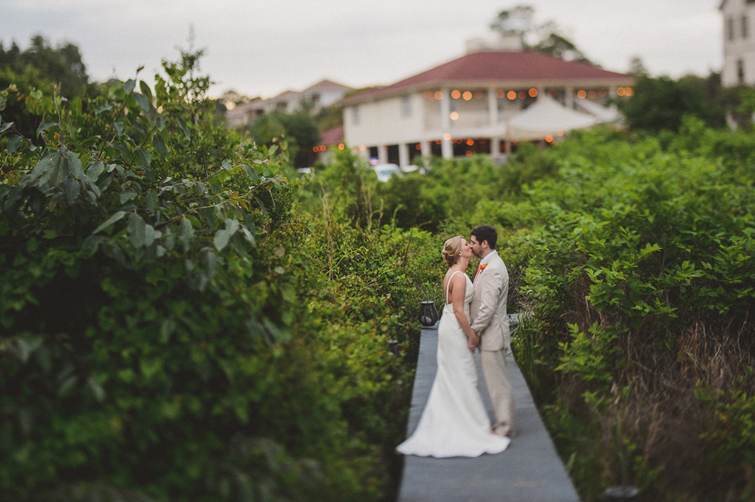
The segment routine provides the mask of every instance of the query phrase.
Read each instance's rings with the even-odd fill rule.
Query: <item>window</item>
[[[732,18],[728,18],[727,21],[727,37],[730,41],[734,40],[734,19]]]
[[[748,18],[746,15],[741,17],[741,24],[742,38],[745,39],[748,37]]]
[[[738,82],[741,84],[745,82],[745,75],[744,64],[742,59],[738,59],[737,62],[737,72]]]
[[[411,116],[411,104],[410,97],[408,96],[403,96],[401,99],[401,116],[403,117],[407,117]]]
[[[355,105],[352,109],[352,123],[356,125],[360,124],[359,107]]]

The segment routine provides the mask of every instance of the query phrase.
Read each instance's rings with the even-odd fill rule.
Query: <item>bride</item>
[[[494,454],[504,451],[510,443],[510,439],[493,433],[490,428],[491,424],[477,386],[477,375],[473,353],[479,342],[477,335],[472,331],[469,318],[470,306],[473,296],[473,284],[464,272],[473,254],[472,249],[460,235],[445,241],[443,256],[449,267],[444,279],[445,303],[438,330],[437,373],[426,405],[417,427],[412,436],[396,448],[398,452],[407,455],[431,456],[440,458],[449,457],[476,457],[486,453]]]

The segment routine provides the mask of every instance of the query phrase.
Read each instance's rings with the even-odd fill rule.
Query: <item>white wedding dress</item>
[[[476,457],[486,453],[493,454],[503,452],[508,446],[511,439],[492,434],[490,421],[477,385],[478,379],[473,354],[467,346],[467,338],[453,311],[453,306],[446,301],[438,330],[437,371],[429,397],[417,427],[412,436],[396,448],[398,452],[407,455],[430,456],[439,458],[452,457]],[[466,289],[464,301],[464,312],[469,320],[469,307],[473,297],[473,284],[464,273],[466,280]],[[446,299],[449,292],[446,287]]]

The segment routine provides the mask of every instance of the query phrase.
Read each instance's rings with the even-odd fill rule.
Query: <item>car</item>
[[[378,181],[382,182],[386,182],[394,175],[399,175],[401,171],[398,165],[390,163],[385,164],[377,164],[372,166],[372,168],[377,175]]]

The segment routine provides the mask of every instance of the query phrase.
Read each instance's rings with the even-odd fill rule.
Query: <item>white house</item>
[[[343,98],[345,94],[353,89],[347,86],[325,79],[300,92],[288,90],[272,98],[262,100],[258,99],[237,103],[242,97],[232,92],[227,93],[227,101],[226,124],[232,128],[245,126],[253,122],[260,116],[277,111],[288,113],[293,113],[308,105],[311,106],[311,111],[315,113]]]
[[[755,85],[755,35],[750,19],[755,19],[755,0],[723,0],[718,8],[723,13],[724,31],[724,64],[722,74],[722,84],[727,87],[740,84]]]
[[[305,102],[310,104],[314,112],[318,111],[322,108],[328,106],[341,99],[345,94],[353,89],[347,86],[325,79],[315,84],[300,92],[294,91],[286,91],[276,96],[265,101],[266,113],[270,113],[274,111],[281,111],[287,113],[292,113],[305,106]]]
[[[606,120],[591,111],[602,109],[605,115],[615,116],[614,112],[599,106],[615,95],[631,95],[634,77],[605,70],[585,63],[569,62],[543,54],[518,50],[500,50],[475,40],[468,43],[468,53],[464,56],[388,86],[368,90],[343,100],[346,144],[374,162],[399,164],[402,168],[411,165],[417,155],[434,155],[449,158],[482,153],[501,157],[515,147],[517,141],[536,140],[551,142],[574,128],[586,127]]]

